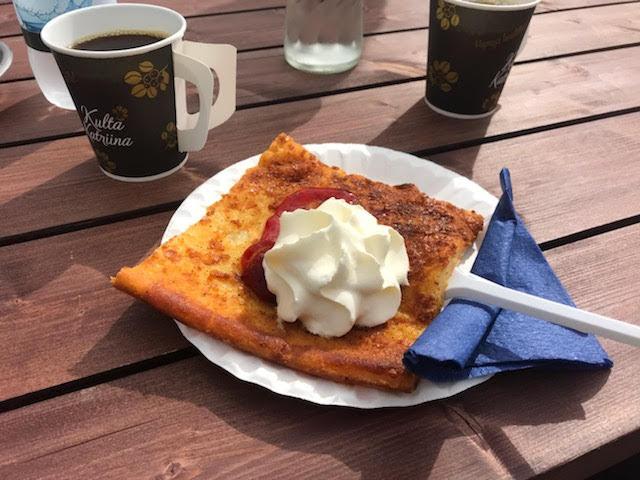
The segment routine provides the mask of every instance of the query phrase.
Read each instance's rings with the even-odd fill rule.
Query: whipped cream
[[[315,209],[306,210],[302,209],[283,213],[280,219],[280,232],[274,246],[264,255],[263,266],[268,289],[277,296],[277,316],[285,322],[294,322],[299,319],[309,332],[326,337],[344,336],[354,325],[372,327],[384,323],[395,315],[401,302],[401,285],[408,285],[409,262],[403,237],[393,228],[378,224],[376,218],[359,205],[354,205],[331,197]]]

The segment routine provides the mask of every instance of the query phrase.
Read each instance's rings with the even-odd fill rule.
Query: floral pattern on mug
[[[166,66],[160,70],[156,69],[153,63],[147,60],[140,63],[137,70],[127,72],[124,77],[124,82],[134,87],[131,90],[131,95],[140,98],[146,97],[153,99],[158,95],[158,91],[165,91],[169,83],[170,77]]]
[[[450,92],[452,89],[452,85],[458,81],[459,77],[458,73],[452,70],[449,61],[442,61],[434,60],[428,69],[428,77],[431,84],[440,88],[444,92]]]
[[[128,109],[122,105],[118,105],[112,109],[112,113],[114,118],[120,122],[124,122],[128,117]]]
[[[482,108],[487,112],[492,110],[497,106],[500,94],[499,92],[494,92],[486,98],[484,100],[482,104]]]
[[[455,27],[459,25],[460,21],[459,15],[457,14],[455,6],[445,2],[444,0],[438,0],[437,8],[436,12],[436,16],[440,23],[440,27],[444,30],[448,30],[451,26]]]
[[[116,165],[109,157],[107,153],[103,151],[98,149],[94,149],[96,156],[101,167],[108,172],[112,173],[116,170]]]
[[[161,138],[165,144],[165,148],[170,149],[175,148],[178,142],[177,135],[177,131],[176,126],[174,122],[170,122],[166,125],[165,129],[161,134]]]

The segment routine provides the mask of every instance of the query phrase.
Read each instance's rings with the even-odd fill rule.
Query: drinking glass
[[[362,0],[287,0],[285,27],[284,52],[286,61],[295,68],[308,72],[328,74],[341,72],[351,69],[358,63],[362,50],[363,29]]]
[[[61,108],[75,110],[74,104],[59,69],[50,51],[42,42],[40,38],[40,32],[46,23],[56,17],[66,12],[94,5],[116,3],[116,0],[13,0],[15,10],[27,47],[28,60],[37,83],[43,94],[49,102]]]

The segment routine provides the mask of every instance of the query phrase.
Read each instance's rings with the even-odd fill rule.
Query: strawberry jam
[[[270,218],[266,221],[261,238],[246,249],[241,258],[241,278],[244,284],[248,287],[261,299],[270,303],[275,303],[275,296],[268,290],[263,267],[263,260],[265,253],[273,247],[280,231],[280,217],[283,212],[289,212],[298,209],[305,209],[316,208],[324,201],[330,198],[342,199],[351,204],[357,204],[357,198],[350,192],[342,189],[322,188],[305,188],[290,195],[283,200]]]

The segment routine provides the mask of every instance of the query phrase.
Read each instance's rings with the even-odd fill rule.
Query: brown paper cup
[[[435,112],[455,118],[472,119],[485,117],[495,112],[500,95],[519,50],[538,0],[517,2],[513,0],[507,4],[482,3],[463,0],[431,0],[426,90],[426,102]]]
[[[101,169],[110,178],[130,182],[139,182],[159,179],[176,172],[185,164],[188,152],[204,148],[210,129],[226,121],[235,110],[236,48],[230,45],[203,44],[183,40],[187,21],[177,12],[163,7],[141,4],[111,4],[80,9],[60,15],[46,24],[41,33],[42,40],[53,53],[80,117]],[[73,46],[84,39],[104,36],[119,32],[159,32],[164,37],[146,45],[116,50],[82,50]],[[199,109],[197,115],[186,112],[185,80],[192,83],[198,91]],[[220,87],[214,103],[213,69]]]

